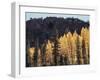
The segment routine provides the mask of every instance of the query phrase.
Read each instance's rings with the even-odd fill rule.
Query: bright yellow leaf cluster
[[[89,31],[89,29],[88,28],[84,28],[84,26],[81,30],[80,36],[76,31],[72,34],[73,33],[69,32],[65,34],[59,38],[58,37],[59,47],[60,47],[59,50],[60,55],[62,55],[62,56],[67,58],[68,62],[67,60],[68,64],[89,64],[89,37],[90,39],[89,34],[90,36]],[[54,43],[52,41],[48,40],[46,45],[45,60],[47,62],[44,62],[48,65],[51,65],[49,64],[53,63],[53,53],[52,55],[53,51],[53,47]],[[29,48],[29,55],[32,57],[34,55],[34,51],[35,49],[33,48]],[[42,65],[41,60],[42,60],[41,55],[41,49],[37,49],[39,50],[39,55],[38,59],[39,57],[38,61],[39,59],[39,64]]]

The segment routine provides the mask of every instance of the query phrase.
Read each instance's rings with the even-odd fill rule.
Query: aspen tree
[[[83,44],[82,47],[83,50],[81,51],[83,52],[84,64],[88,64],[89,62],[89,30],[86,28],[82,28],[81,33],[81,35],[83,39],[82,44]]]
[[[60,63],[60,58],[59,60],[60,55],[59,50],[60,46],[58,45],[60,44],[57,37],[56,38],[54,42],[53,50],[54,60],[54,65],[59,65]]]
[[[67,40],[67,36],[65,34],[59,39],[60,45],[60,54],[63,60],[62,61],[63,64],[68,64],[68,57],[67,59],[68,54],[68,50],[67,49],[68,45]]]
[[[85,43],[86,55],[86,64],[90,63],[89,62],[89,32],[87,28],[85,28],[85,34],[84,32],[85,38]]]
[[[32,47],[28,49],[29,60],[30,66],[35,66],[33,65],[34,63],[34,58],[33,60],[34,56],[33,58],[35,50],[35,49],[36,48]]]
[[[68,44],[67,51],[68,49],[68,54],[69,64],[72,64],[72,44],[71,40],[72,36],[71,32],[68,32],[67,37]]]
[[[42,57],[40,49],[38,49],[38,61],[37,66],[41,66],[42,64]]]
[[[46,65],[52,65],[52,58],[53,60],[52,56],[53,58],[52,53],[52,49],[53,51],[52,46],[52,44],[49,39],[46,46],[46,52],[45,57],[46,55]]]
[[[79,36],[79,46],[80,58],[80,64],[84,64],[83,56],[82,51],[82,38],[83,37]]]
[[[77,64],[77,39],[78,35],[76,31],[73,33],[72,42],[72,48],[73,46],[72,50],[73,60],[73,64]]]

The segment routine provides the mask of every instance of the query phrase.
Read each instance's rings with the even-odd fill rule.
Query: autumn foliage
[[[33,66],[49,66],[64,65],[70,65],[89,64],[90,62],[89,46],[89,28],[85,27],[82,27],[81,32],[79,35],[75,30],[72,34],[70,31],[66,33],[63,34],[65,35],[58,37],[56,34],[54,41],[49,40],[49,39],[42,44],[41,47],[40,47],[36,49],[36,47],[27,47],[27,57],[28,55],[27,60],[28,66],[32,67]],[[35,53],[36,54],[39,54],[37,55],[36,56],[35,58]]]

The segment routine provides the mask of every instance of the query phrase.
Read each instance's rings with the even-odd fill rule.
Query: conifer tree
[[[42,46],[41,51],[42,61],[42,65],[45,66],[46,66],[46,55],[45,57],[46,53],[46,40],[45,40]]]
[[[59,65],[60,63],[60,55],[59,51],[60,45],[58,44],[60,44],[58,40],[58,32],[55,26],[55,36],[53,49],[53,55],[54,65]]]

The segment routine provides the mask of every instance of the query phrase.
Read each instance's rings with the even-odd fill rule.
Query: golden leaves
[[[84,26],[81,30],[81,32],[79,35],[75,30],[74,33],[69,32],[65,34],[59,38],[57,38],[59,43],[59,54],[63,56],[64,57],[66,57],[69,62],[68,64],[89,64],[89,34],[90,36],[89,31],[89,29],[88,28],[84,28]],[[45,56],[46,65],[51,65],[52,62],[53,64],[53,49],[54,43],[52,41],[48,40],[47,43],[42,44],[47,46],[45,46],[45,52],[44,56]],[[42,55],[41,57],[42,51],[41,49],[38,49],[38,61],[39,67],[42,63]],[[30,48],[29,47],[28,52],[31,58],[32,56],[33,58],[35,48]]]

